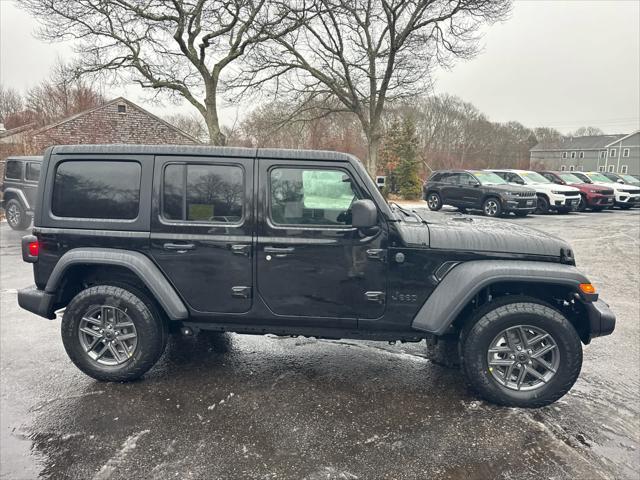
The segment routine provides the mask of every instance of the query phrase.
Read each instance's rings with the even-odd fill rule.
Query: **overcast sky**
[[[489,28],[483,40],[485,50],[474,60],[457,63],[452,70],[438,73],[434,92],[454,94],[475,105],[493,121],[518,121],[528,127],[547,126],[566,132],[581,126],[596,126],[608,133],[628,132],[640,128],[640,2],[636,0],[613,1],[575,0],[541,1],[516,1],[510,20]],[[0,82],[4,85],[23,90],[44,79],[56,56],[71,58],[73,54],[70,44],[46,44],[33,37],[37,23],[16,7],[13,1],[0,0]],[[135,86],[113,91],[111,96],[124,95],[157,114],[164,115],[174,108],[164,109],[150,102],[150,97]],[[232,123],[236,115],[236,109],[228,108],[223,113],[223,122]],[[179,110],[188,111],[190,107],[185,105]]]

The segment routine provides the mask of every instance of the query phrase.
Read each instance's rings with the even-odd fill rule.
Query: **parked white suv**
[[[628,184],[623,184],[615,182],[601,173],[599,172],[572,172],[587,183],[591,183],[606,186],[614,190],[615,200],[614,205],[624,209],[629,209],[635,206],[640,206],[640,187]]]
[[[535,213],[546,213],[550,210],[554,210],[560,213],[567,213],[576,209],[580,202],[580,192],[577,188],[564,185],[555,184],[540,174],[536,172],[524,170],[504,169],[505,170],[491,170],[509,183],[519,185],[525,185],[535,190],[537,195],[537,208]]]

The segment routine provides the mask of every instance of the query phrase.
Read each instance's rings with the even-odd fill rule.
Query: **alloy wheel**
[[[431,194],[428,198],[427,203],[430,209],[437,209],[439,205],[439,199],[437,195],[435,194]]]
[[[549,333],[540,328],[526,325],[518,325],[506,329],[499,333],[490,344],[487,356],[488,368],[494,380],[502,386],[512,390],[521,391],[529,391],[541,388],[553,378],[558,370],[560,363],[559,349],[556,342]]]
[[[491,217],[496,216],[496,215],[498,211],[499,207],[496,200],[491,199],[486,202],[484,207],[484,211],[486,215]]]
[[[16,226],[20,224],[21,220],[21,214],[18,208],[15,204],[11,204],[6,212],[7,216],[7,220],[10,225],[15,227]]]
[[[137,333],[134,323],[125,311],[113,306],[102,305],[93,307],[80,319],[78,332],[80,343],[85,353],[94,361],[102,365],[115,366],[126,362],[133,354],[137,345]]]

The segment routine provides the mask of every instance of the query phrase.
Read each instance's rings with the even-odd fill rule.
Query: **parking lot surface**
[[[572,243],[578,263],[619,317],[614,335],[598,339],[585,348],[583,373],[570,393],[553,405],[535,411],[497,407],[477,399],[465,386],[461,374],[430,363],[424,356],[424,343],[392,345],[359,341],[339,341],[230,334],[212,343],[200,338],[173,338],[160,362],[141,381],[125,384],[99,383],[79,372],[66,356],[59,335],[60,322],[44,320],[17,307],[16,290],[33,283],[31,267],[20,260],[19,234],[0,223],[0,368],[0,478],[5,479],[47,478],[56,479],[192,478],[311,479],[578,479],[638,479],[640,468],[640,210],[505,218],[561,237]],[[458,215],[451,211],[441,211],[428,216]]]

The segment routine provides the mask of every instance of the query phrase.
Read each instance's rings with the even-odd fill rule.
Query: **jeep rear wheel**
[[[434,192],[427,194],[427,204],[429,209],[433,211],[437,211],[441,209],[442,207],[442,202],[439,194]]]
[[[537,408],[553,403],[567,393],[578,378],[582,363],[582,347],[577,333],[569,321],[557,310],[532,298],[524,297],[507,297],[481,310],[464,333],[462,352],[463,371],[470,385],[484,398],[494,403],[514,407]]]
[[[6,214],[7,222],[13,230],[23,230],[27,229],[30,224],[31,219],[27,215],[25,210],[22,205],[17,199],[12,199],[7,202],[6,207]]]
[[[157,362],[164,350],[167,339],[167,326],[154,304],[140,292],[133,293],[127,289],[108,285],[100,285],[83,290],[71,300],[64,313],[61,329],[64,347],[73,363],[86,374],[100,381],[129,381],[141,377]]]

